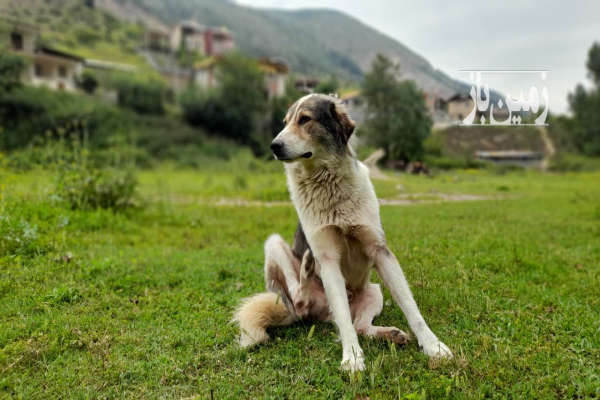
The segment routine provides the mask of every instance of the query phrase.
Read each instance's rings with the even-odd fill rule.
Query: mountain
[[[133,2],[145,11],[170,24],[187,19],[194,19],[205,25],[226,27],[233,32],[238,48],[243,52],[258,57],[281,57],[298,73],[313,75],[324,75],[335,74],[343,79],[359,80],[366,71],[377,53],[383,53],[400,64],[403,78],[414,79],[423,90],[445,96],[459,91],[466,92],[469,87],[463,83],[452,79],[442,72],[436,69],[424,58],[397,41],[383,34],[342,12],[324,9],[312,9],[292,11],[271,9],[261,9],[244,6],[225,0],[120,0],[120,3]]]

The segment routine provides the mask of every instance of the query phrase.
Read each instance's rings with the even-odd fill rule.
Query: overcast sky
[[[469,82],[469,74],[459,70],[476,67],[483,68],[504,68],[549,69],[546,82],[550,98],[550,111],[554,113],[566,112],[568,108],[566,97],[578,82],[590,85],[586,75],[585,64],[588,49],[594,41],[600,41],[600,0],[581,0],[569,1],[559,0],[535,1],[531,0],[469,1],[463,0],[445,1],[357,0],[238,0],[238,3],[259,7],[294,9],[303,8],[331,8],[343,11],[357,18],[368,25],[396,39],[430,61],[434,67],[442,70],[451,76]],[[522,74],[501,75],[496,74],[482,77],[490,86],[518,98],[520,90],[527,94],[529,86],[536,84],[541,89],[543,83],[538,75]]]

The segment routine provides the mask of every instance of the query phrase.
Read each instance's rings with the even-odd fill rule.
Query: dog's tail
[[[268,292],[257,294],[248,298],[244,299],[234,314],[233,321],[238,323],[240,328],[240,346],[245,348],[253,346],[269,339],[266,328],[270,326],[277,326],[288,325],[294,322],[296,318],[293,312],[288,309],[280,297],[278,293]]]

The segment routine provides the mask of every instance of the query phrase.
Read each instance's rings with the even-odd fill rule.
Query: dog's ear
[[[331,102],[330,110],[333,118],[340,124],[342,131],[341,131],[343,138],[346,144],[348,142],[355,129],[355,122],[352,120],[343,106],[335,102]]]

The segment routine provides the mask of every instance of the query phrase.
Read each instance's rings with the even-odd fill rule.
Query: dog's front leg
[[[373,254],[376,266],[376,270],[390,291],[394,299],[406,316],[408,323],[418,340],[418,342],[424,353],[431,357],[446,358],[452,358],[452,353],[448,347],[440,341],[427,325],[419,310],[410,290],[408,283],[400,266],[394,254],[390,251],[386,245],[382,244],[373,246]]]
[[[341,230],[335,226],[327,226],[320,229],[314,234],[311,246],[315,257],[320,267],[320,273],[328,303],[332,313],[334,321],[338,328],[343,350],[342,368],[352,372],[364,370],[364,356],[359,344],[357,334],[352,321],[345,283],[341,270],[341,256],[345,246]]]

